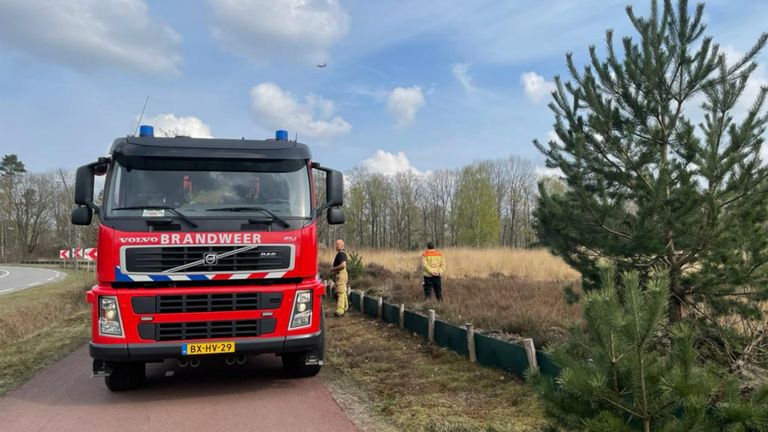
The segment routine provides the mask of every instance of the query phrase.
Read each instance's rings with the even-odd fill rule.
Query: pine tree
[[[566,429],[607,432],[638,431],[686,432],[691,431],[762,431],[768,429],[768,388],[759,389],[751,400],[743,397],[734,378],[711,366],[701,363],[692,326],[680,323],[665,329],[669,278],[665,272],[651,272],[644,287],[637,272],[624,273],[621,287],[616,285],[612,267],[602,272],[602,287],[587,294],[583,301],[586,326],[573,326],[566,342],[550,349],[552,357],[561,368],[561,375],[556,379],[534,374],[529,377],[543,396],[545,407],[555,425]]]
[[[25,173],[26,169],[24,163],[20,160],[16,154],[5,154],[0,162],[0,177],[5,178],[9,176],[14,176],[18,174]]]
[[[612,31],[607,31],[604,59],[593,45],[589,48],[590,62],[580,72],[570,53],[566,58],[571,80],[564,82],[558,76],[550,107],[555,114],[557,141],[535,144],[546,157],[547,167],[561,169],[568,191],[555,195],[541,187],[537,218],[540,237],[557,254],[582,273],[586,289],[596,286],[599,260],[608,258],[622,270],[639,269],[643,278],[656,265],[669,271],[669,320],[676,323],[691,313],[717,327],[723,317],[758,317],[761,313],[752,301],[768,298],[768,282],[765,269],[768,257],[768,171],[760,156],[767,119],[764,108],[767,88],[761,87],[755,96],[744,94],[749,78],[757,66],[753,61],[768,39],[764,33],[742,58],[727,58],[709,36],[704,38],[703,5],[699,4],[691,15],[687,1],[664,1],[662,11],[653,0],[649,17],[638,17],[630,6],[626,12],[638,36],[623,38],[617,51]],[[692,116],[703,115],[703,121],[695,126]]]
[[[0,231],[0,243],[0,249],[2,252],[2,259],[6,260],[6,246],[13,243],[8,240],[9,236],[6,227],[12,223],[11,219],[13,204],[13,198],[16,191],[19,180],[19,176],[27,172],[24,163],[20,160],[16,154],[5,154],[0,161]]]

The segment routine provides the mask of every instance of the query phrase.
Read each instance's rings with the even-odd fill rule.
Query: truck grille
[[[187,322],[179,323],[139,324],[139,335],[145,339],[153,339],[157,341],[168,341],[202,339],[255,337],[274,332],[276,324],[276,318],[264,318],[252,320]]]
[[[191,273],[220,272],[261,272],[290,270],[292,266],[292,247],[287,245],[269,245],[257,246],[250,249],[239,245],[237,246],[180,246],[158,247],[129,247],[124,249],[124,267],[126,273],[137,273],[154,274],[161,273],[184,266],[188,266],[171,272],[180,274]]]
[[[131,299],[134,312],[138,314],[207,312],[271,309],[278,309],[282,302],[283,294],[278,292],[258,292],[254,293],[227,293],[172,295],[148,296],[138,296]]]

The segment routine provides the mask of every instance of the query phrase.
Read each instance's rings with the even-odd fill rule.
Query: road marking
[[[40,273],[37,269],[31,268],[34,272],[34,274],[44,277],[46,272],[49,276],[53,274],[54,276],[39,280],[35,282],[27,284],[25,286],[21,285],[0,290],[0,294],[19,291],[25,289],[34,287],[46,284],[61,278],[66,275],[61,272],[50,269],[42,269],[45,273]],[[1,279],[11,274],[13,270],[8,270],[0,269],[0,279]],[[21,268],[21,270],[28,269],[26,268]],[[9,268],[14,269],[14,266]],[[20,283],[24,285],[24,282]],[[13,273],[15,275],[18,273]]]

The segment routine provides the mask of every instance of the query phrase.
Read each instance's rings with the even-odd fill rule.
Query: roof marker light
[[[149,125],[141,125],[139,129],[139,137],[153,137],[154,135],[154,130],[153,126]]]
[[[288,140],[288,132],[285,130],[276,130],[275,135],[275,139],[278,140]]]

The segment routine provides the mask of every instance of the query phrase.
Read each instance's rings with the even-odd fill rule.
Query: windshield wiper
[[[113,211],[120,210],[167,210],[174,214],[179,218],[183,220],[193,227],[197,227],[198,225],[188,217],[179,211],[172,207],[166,206],[151,205],[149,206],[134,206],[120,207],[112,209]]]
[[[233,207],[229,207],[211,208],[206,211],[228,211],[232,212],[251,211],[259,211],[264,213],[272,217],[273,221],[277,221],[285,227],[290,227],[290,224],[276,214],[266,208],[254,206],[234,206]]]

